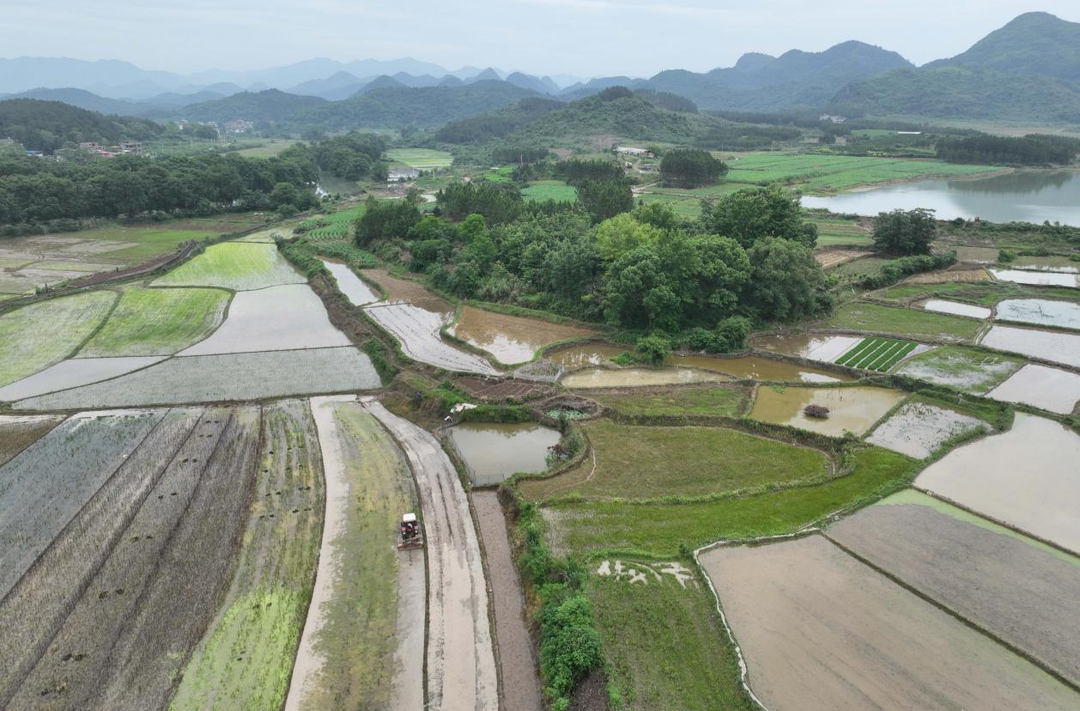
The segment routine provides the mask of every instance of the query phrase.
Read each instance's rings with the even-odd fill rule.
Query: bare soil
[[[62,416],[44,415],[39,416],[28,415],[24,416],[0,416],[0,467],[5,464],[27,447],[50,431],[62,421]]]
[[[503,402],[512,400],[522,402],[546,395],[552,394],[553,390],[550,386],[531,382],[512,380],[476,378],[469,378],[457,379],[458,384],[476,398],[490,402]]]

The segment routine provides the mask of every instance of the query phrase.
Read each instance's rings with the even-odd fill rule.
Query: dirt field
[[[704,553],[700,560],[718,592],[730,624],[747,660],[751,687],[771,711],[856,711],[884,709],[1011,711],[1030,709],[1065,711],[1077,707],[1080,696],[1038,668],[867,567],[818,534],[810,537],[763,546],[719,548]]]
[[[542,704],[540,682],[537,675],[537,665],[525,618],[525,606],[520,577],[514,565],[503,511],[495,491],[478,491],[471,495],[484,548],[493,599],[495,630],[501,679],[500,708],[509,711],[540,711]]]
[[[825,269],[834,267],[874,254],[871,252],[866,251],[846,250],[827,249],[816,251],[814,255],[815,260]]]
[[[387,291],[389,303],[407,303],[431,312],[452,316],[454,309],[448,302],[430,292],[417,282],[393,277],[384,269],[368,269],[360,271],[362,275],[383,287]]]
[[[828,536],[945,607],[1025,652],[1074,683],[1080,683],[1080,559],[1067,559],[1030,540],[1004,531],[963,512],[911,491],[898,503],[885,502],[871,507],[829,528]]]
[[[50,431],[62,421],[62,417],[47,415],[33,416],[0,416],[0,468],[27,447]]]
[[[498,710],[497,676],[488,615],[487,590],[478,542],[465,493],[451,463],[433,436],[405,420],[394,415],[372,398],[363,398],[362,403],[393,435],[406,453],[419,487],[429,568],[427,662],[427,683],[428,705],[431,709],[489,711]]]
[[[939,272],[930,272],[913,276],[904,281],[905,284],[937,284],[957,282],[966,283],[991,281],[991,275],[984,269],[959,269]]]
[[[479,378],[461,378],[456,383],[475,397],[486,401],[501,402],[509,400],[524,401],[551,394],[552,390],[550,386],[535,383],[516,380],[490,380]]]

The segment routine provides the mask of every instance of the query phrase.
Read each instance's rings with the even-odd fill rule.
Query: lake
[[[1022,171],[975,180],[956,180],[934,179],[887,186],[875,189],[841,194],[827,197],[803,196],[802,205],[808,208],[824,208],[837,213],[872,215],[895,209],[927,208],[935,210],[937,219],[976,218],[997,222],[1021,221],[1039,223],[1049,220],[1080,227],[1080,172],[1070,171],[1042,172]]]

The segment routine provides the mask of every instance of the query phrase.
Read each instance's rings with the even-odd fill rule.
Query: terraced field
[[[850,351],[841,356],[835,362],[841,365],[879,372],[886,372],[913,351],[919,345],[913,342],[882,338],[867,338]]]
[[[306,281],[279,253],[275,246],[267,244],[233,242],[211,245],[206,251],[154,281],[152,286],[193,286],[216,287],[238,291],[260,289],[271,286],[302,283]]]
[[[103,326],[79,351],[79,358],[96,357],[170,355],[206,338],[222,323],[231,295],[226,291],[218,289],[186,288],[168,289],[129,288],[124,290],[116,306]]]

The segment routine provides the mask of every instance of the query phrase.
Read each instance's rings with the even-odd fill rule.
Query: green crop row
[[[894,365],[911,352],[918,345],[914,342],[875,337],[865,339],[854,348],[836,361],[838,364],[878,372],[886,372]]]

